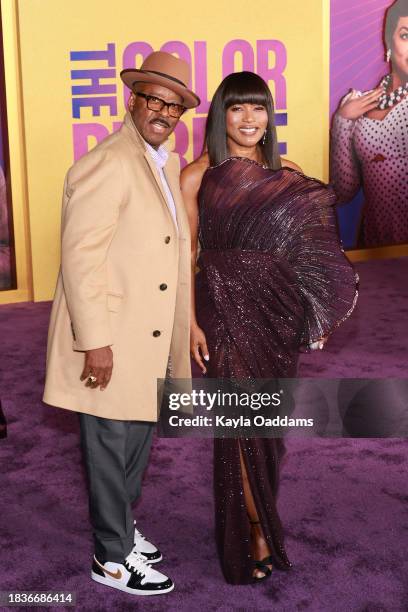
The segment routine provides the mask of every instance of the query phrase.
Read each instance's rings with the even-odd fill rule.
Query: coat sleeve
[[[65,182],[63,200],[61,239],[61,266],[64,289],[73,329],[75,350],[84,351],[111,345],[113,341],[107,305],[107,258],[109,249],[117,224],[123,197],[123,180],[121,162],[110,151],[96,149],[77,162],[69,171]]]

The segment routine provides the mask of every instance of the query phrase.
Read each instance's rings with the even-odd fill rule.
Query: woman
[[[208,116],[205,140],[206,153],[183,170],[181,182],[192,233],[192,273],[195,277],[198,235],[201,247],[195,291],[192,296],[191,352],[204,374],[216,378],[266,378],[295,376],[299,345],[321,342],[352,309],[355,299],[355,276],[339,245],[332,206],[335,196],[320,182],[305,177],[288,163],[282,169],[278,151],[272,98],[266,83],[254,73],[243,72],[227,76],[215,93]],[[224,575],[229,583],[242,584],[268,577],[272,568],[287,570],[290,566],[284,547],[281,523],[276,507],[279,466],[284,450],[282,439],[215,439],[214,465],[215,487],[216,537]]]
[[[377,88],[364,94],[354,90],[344,98],[334,118],[332,131],[331,178],[340,202],[351,201],[362,185],[365,198],[362,217],[362,226],[359,231],[359,245],[370,247],[408,242],[408,48],[408,0],[398,0],[386,11],[385,26],[385,38],[387,49],[387,61],[391,61],[391,73],[384,77]]]

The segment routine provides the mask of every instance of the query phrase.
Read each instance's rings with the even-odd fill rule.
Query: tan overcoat
[[[177,211],[178,231],[168,207],[158,172],[128,112],[121,129],[107,138],[72,166],[66,177],[63,196],[61,266],[52,310],[48,340],[46,383],[43,401],[54,406],[112,419],[157,421],[157,378],[165,378],[168,361],[170,355],[170,375],[175,378],[190,378],[189,333],[190,305],[190,244],[189,227],[179,187],[179,160],[177,154],[170,153],[164,172],[173,195]],[[86,388],[80,377],[84,364],[84,350],[108,346],[112,347],[114,363],[111,381],[105,390]]]

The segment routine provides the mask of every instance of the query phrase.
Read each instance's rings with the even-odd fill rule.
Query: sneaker
[[[92,579],[97,582],[120,590],[135,595],[156,595],[168,593],[174,589],[174,584],[170,578],[152,568],[141,555],[137,553],[133,550],[126,558],[123,564],[109,561],[102,563],[97,560],[94,555],[91,576]]]
[[[158,562],[162,560],[162,555],[155,545],[146,540],[146,539],[136,527],[136,521],[134,521],[135,528],[134,535],[134,546],[133,550],[143,556],[149,564],[153,564]]]

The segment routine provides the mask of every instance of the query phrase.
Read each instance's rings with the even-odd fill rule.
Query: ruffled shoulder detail
[[[305,313],[302,345],[308,345],[331,334],[353,311],[358,298],[359,276],[348,259],[340,242],[335,209],[336,196],[332,188],[317,180],[306,177],[295,171],[289,170],[290,176],[279,209],[280,214],[285,221],[280,225],[281,241],[277,235],[276,240],[281,246],[281,255],[287,258],[296,280],[298,289],[304,303]]]

